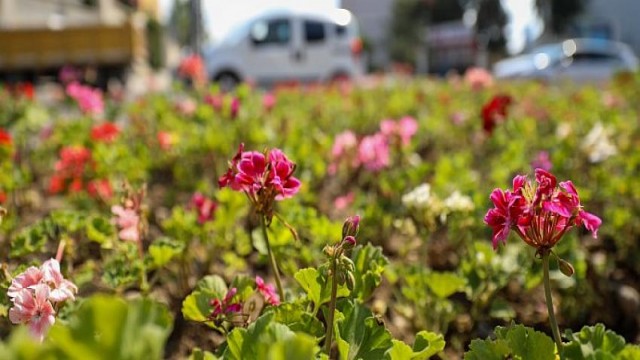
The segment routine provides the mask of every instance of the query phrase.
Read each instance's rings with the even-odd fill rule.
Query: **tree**
[[[447,0],[398,0],[394,2],[390,39],[391,38],[390,54],[393,60],[401,62],[414,63],[416,56],[416,50],[421,44],[422,39],[421,36],[428,24],[434,24],[461,19],[463,14],[463,9],[459,1]]]
[[[588,0],[536,0],[536,6],[540,15],[544,21],[546,28],[557,34],[563,32],[575,17],[583,11],[586,5]]]

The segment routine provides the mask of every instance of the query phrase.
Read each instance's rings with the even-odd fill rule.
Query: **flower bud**
[[[359,228],[360,216],[356,215],[346,219],[343,226],[342,233],[342,237],[345,238],[348,236],[352,236],[353,237],[357,236],[357,235]]]
[[[344,239],[342,241],[342,245],[343,249],[348,250],[352,249],[356,244],[356,239],[354,236],[350,236],[351,235],[344,237]]]
[[[558,259],[559,267],[560,271],[566,276],[571,277],[575,272],[575,271],[572,265],[567,261],[563,259]]]

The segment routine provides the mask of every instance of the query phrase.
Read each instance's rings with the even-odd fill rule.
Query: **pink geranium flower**
[[[500,242],[504,243],[511,229],[529,245],[541,251],[551,249],[571,227],[582,225],[596,237],[598,229],[602,222],[598,217],[583,210],[577,191],[571,181],[562,182],[558,185],[557,179],[550,173],[542,169],[535,169],[535,183],[530,182],[523,176],[515,176],[512,190],[495,189],[490,196],[494,207],[487,212],[483,221],[493,229],[493,245],[495,250]]]
[[[23,289],[19,291],[13,299],[13,306],[9,311],[9,317],[12,323],[17,324],[28,324],[32,335],[41,341],[43,340],[45,334],[55,321],[55,312],[49,298],[49,287],[45,284],[38,284],[33,286],[33,289]]]
[[[38,268],[31,266],[21,274],[17,276],[13,279],[9,288],[7,294],[10,298],[14,298],[21,290],[30,288],[35,285],[40,283],[43,277],[43,272]]]
[[[68,300],[75,300],[74,294],[77,293],[78,289],[75,284],[64,278],[60,270],[60,265],[58,261],[54,259],[49,259],[41,267],[43,276],[42,277],[42,281],[51,287],[51,291],[49,295],[49,299],[54,302],[60,302]]]
[[[376,133],[376,134],[364,137],[361,141],[358,148],[358,161],[367,169],[373,171],[378,171],[390,166],[390,150],[385,136],[381,133]]]
[[[40,268],[30,267],[13,279],[7,293],[13,305],[9,311],[9,318],[13,324],[28,324],[32,334],[41,341],[48,329],[55,321],[54,305],[67,300],[75,300],[75,295],[78,290],[75,284],[65,279],[61,273],[59,262],[53,258],[44,262]]]
[[[257,289],[264,298],[266,302],[273,306],[277,306],[280,304],[280,300],[275,288],[273,284],[266,284],[260,276],[256,276],[255,280]]]
[[[102,94],[99,89],[93,89],[90,87],[82,85],[77,82],[71,82],[66,89],[67,95],[76,101],[81,111],[90,115],[98,115],[104,113],[104,104]]]
[[[213,308],[211,313],[209,316],[210,319],[216,319],[223,315],[225,316],[233,313],[237,313],[242,311],[242,304],[235,302],[237,303],[232,302],[233,298],[237,292],[237,288],[230,288],[227,293],[223,299],[219,299],[217,298],[210,301],[210,306]]]
[[[114,205],[111,209],[113,214],[116,216],[115,221],[120,229],[119,234],[120,239],[127,241],[137,242],[140,241],[140,218],[137,213],[134,209],[125,208],[119,205]]]
[[[390,143],[394,143],[396,139],[400,139],[400,143],[404,146],[408,145],[412,137],[416,134],[418,129],[418,125],[415,119],[411,117],[407,116],[398,121],[390,120],[385,120],[381,121],[380,126],[380,132],[387,138]]]
[[[532,168],[537,169],[535,168],[540,168],[547,171],[550,171],[552,167],[552,164],[550,160],[549,153],[546,151],[540,151],[536,156],[532,162]]]
[[[244,147],[241,143],[237,154],[230,161],[228,170],[218,181],[220,187],[229,187],[234,190],[246,192],[253,204],[257,206],[259,212],[270,214],[274,200],[281,200],[292,197],[300,190],[301,182],[293,174],[296,167],[281,150],[275,148],[265,153],[253,151],[244,151]]]
[[[217,204],[211,199],[207,198],[201,193],[197,192],[192,197],[191,202],[191,206],[197,211],[198,215],[198,223],[203,224],[206,222],[214,219],[214,215],[217,208]]]
[[[262,102],[263,108],[266,112],[270,112],[274,107],[276,103],[277,99],[275,95],[274,94],[269,92],[270,93],[265,93],[262,98]]]

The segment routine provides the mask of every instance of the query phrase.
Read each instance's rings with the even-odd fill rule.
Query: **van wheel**
[[[214,81],[218,83],[222,91],[230,91],[236,88],[240,82],[240,78],[235,73],[231,72],[222,72],[215,76]]]

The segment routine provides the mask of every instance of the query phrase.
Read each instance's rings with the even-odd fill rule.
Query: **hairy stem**
[[[337,292],[338,284],[336,277],[337,265],[337,261],[335,255],[331,261],[331,272],[330,276],[331,284],[331,296],[329,305],[328,320],[326,325],[325,350],[328,355],[331,356],[332,337],[333,333],[334,321],[334,316],[336,305]]]
[[[261,216],[261,224],[263,235],[266,245],[270,262],[271,267],[275,278],[276,284],[281,301],[284,301],[284,292],[282,287],[281,280],[275,257],[271,249],[268,237],[266,222],[264,216]]]
[[[557,322],[554,311],[553,302],[551,292],[550,280],[549,273],[549,257],[550,253],[548,249],[542,252],[543,270],[543,279],[545,294],[545,298],[548,310],[550,323],[551,328],[556,345],[558,349],[558,353],[562,355],[563,346]]]

